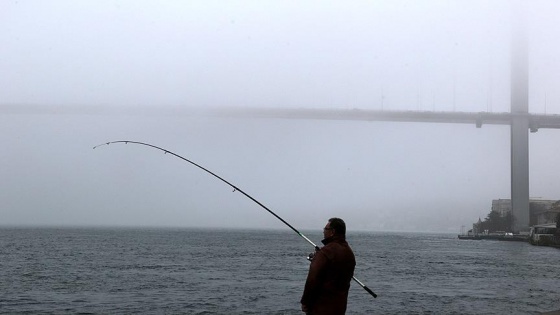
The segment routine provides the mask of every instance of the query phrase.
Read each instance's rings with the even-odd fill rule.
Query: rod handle
[[[376,294],[370,289],[366,286],[363,286],[364,289],[371,295],[375,298],[377,298],[377,294]]]

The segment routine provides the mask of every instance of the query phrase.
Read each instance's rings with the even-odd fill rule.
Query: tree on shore
[[[514,218],[513,214],[509,211],[505,216],[501,216],[499,212],[495,211],[490,211],[486,218],[482,222],[478,224],[479,226],[477,227],[480,232],[487,230],[489,232],[495,232],[499,231],[508,232],[512,232],[513,228]]]

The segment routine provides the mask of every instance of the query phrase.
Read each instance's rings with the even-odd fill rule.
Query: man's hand
[[[308,307],[304,304],[302,304],[301,307],[302,312],[306,313],[306,315],[308,311]]]

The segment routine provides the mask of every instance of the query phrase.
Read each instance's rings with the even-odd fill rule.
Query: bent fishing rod
[[[150,144],[142,142],[125,140],[121,140],[117,141],[113,141],[94,146],[93,149],[101,146],[119,143],[129,144],[135,144],[150,147],[164,152],[164,154],[170,154],[191,164],[199,168],[220,180],[228,185],[233,188],[233,192],[237,191],[256,203],[286,225],[315,248],[316,250],[320,250],[320,247],[318,246],[307,237],[263,204],[236,186],[211,171],[196,163],[175,153],[160,147]],[[353,276],[353,280],[359,284],[366,291],[375,298],[378,296],[375,293],[359,280]]]

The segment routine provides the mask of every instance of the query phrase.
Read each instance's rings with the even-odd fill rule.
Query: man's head
[[[330,218],[324,229],[324,236],[325,238],[334,236],[335,235],[341,236],[345,236],[346,228],[345,222],[342,219],[338,218]]]

